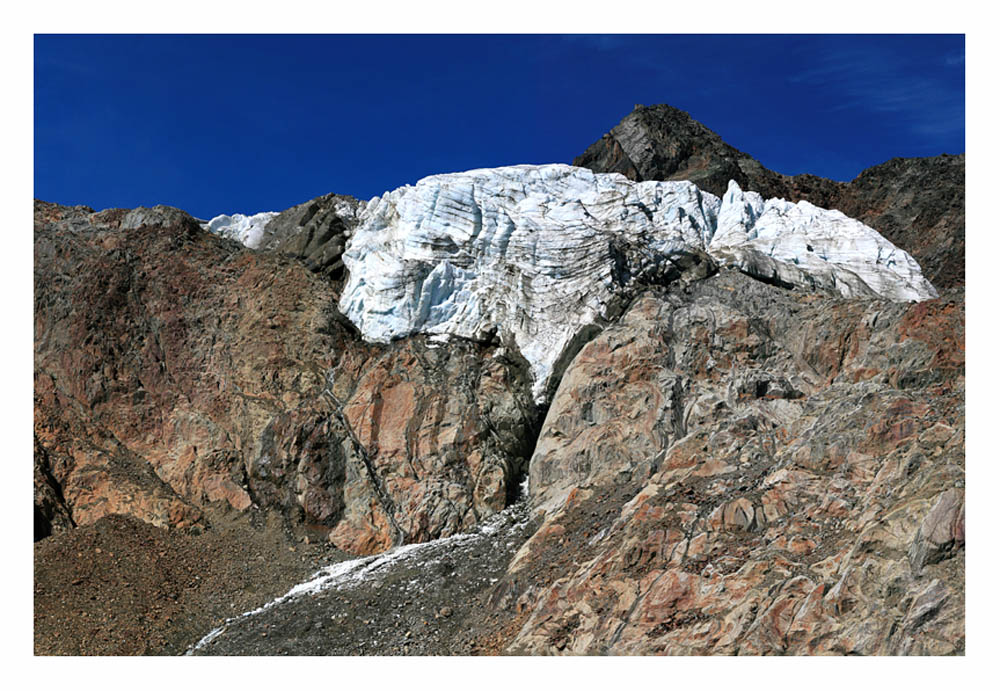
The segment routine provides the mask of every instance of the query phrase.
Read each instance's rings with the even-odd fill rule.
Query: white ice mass
[[[277,212],[262,212],[251,215],[238,214],[226,215],[219,215],[213,218],[204,226],[206,230],[214,234],[237,241],[250,248],[256,249],[260,247],[264,238],[264,229],[268,222],[277,215]]]
[[[618,174],[601,174],[561,164],[514,166],[431,176],[375,198],[367,204],[343,257],[350,274],[339,307],[369,341],[382,342],[417,333],[483,339],[495,334],[505,343],[513,342],[532,367],[535,397],[542,399],[554,365],[578,333],[587,326],[614,317],[632,286],[667,274],[672,263],[694,256],[711,256],[714,261],[785,285],[831,289],[846,297],[877,296],[893,300],[922,300],[937,296],[915,261],[872,229],[838,211],[826,211],[803,201],[796,204],[743,191],[733,182],[722,200],[688,182],[633,182]]]
[[[782,199],[764,200],[757,192],[744,192],[732,180],[722,201],[716,230],[707,250],[721,265],[732,264],[756,276],[795,286],[827,289],[847,297],[876,296],[897,301],[919,301],[937,297],[935,289],[923,276],[919,265],[908,253],[896,247],[873,229],[835,210],[825,210],[804,201],[794,204]]]

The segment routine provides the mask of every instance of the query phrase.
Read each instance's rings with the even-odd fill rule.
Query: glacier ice
[[[270,220],[279,214],[276,212],[262,212],[252,215],[246,215],[238,213],[230,215],[222,214],[211,219],[203,227],[211,233],[230,239],[235,240],[250,248],[256,249],[260,247],[265,238],[264,228]]]
[[[782,199],[764,200],[757,192],[743,192],[735,181],[731,181],[720,208],[717,229],[706,251],[722,264],[732,264],[752,275],[784,284],[827,290],[847,297],[876,296],[897,301],[918,301],[936,297],[936,290],[922,275],[919,265],[909,254],[893,245],[874,230],[836,210],[821,209],[806,201],[794,204]]]
[[[365,205],[343,258],[350,274],[339,307],[369,341],[386,342],[412,334],[500,341],[516,346],[532,368],[535,398],[542,401],[553,369],[585,328],[614,318],[637,286],[678,275],[681,268],[702,259],[785,285],[828,290],[847,297],[876,296],[893,300],[921,300],[937,296],[913,259],[870,228],[840,212],[821,209],[806,202],[796,204],[743,191],[733,181],[722,200],[688,182],[631,181],[618,174],[604,174],[561,164],[512,166],[431,176],[373,199]]]

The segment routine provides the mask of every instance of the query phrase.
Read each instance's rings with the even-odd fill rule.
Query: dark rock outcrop
[[[964,154],[926,158],[894,159],[863,171],[855,180],[845,183],[807,174],[788,176],[769,170],[747,154],[725,143],[720,136],[678,109],[667,105],[639,106],[572,163],[598,172],[618,172],[633,180],[688,180],[720,197],[725,193],[729,180],[735,180],[743,189],[796,202],[803,199],[823,208],[837,209],[871,226],[918,261],[931,283],[941,290],[964,284],[965,240]]]
[[[339,286],[345,280],[345,269],[341,257],[351,233],[358,223],[357,215],[363,203],[350,196],[328,194],[283,211],[269,221],[265,229],[266,240],[261,248],[282,252],[301,259],[310,270],[319,274]]]

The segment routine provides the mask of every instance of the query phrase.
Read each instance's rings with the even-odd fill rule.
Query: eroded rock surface
[[[723,272],[686,290],[639,298],[619,322],[585,346],[568,369],[549,410],[531,465],[532,496],[544,523],[514,559],[497,598],[530,615],[506,649],[513,653],[591,654],[956,654],[964,651],[964,306],[960,295],[914,305],[819,299],[763,285],[733,272]]]
[[[503,509],[517,495],[517,486],[526,471],[538,415],[532,402],[525,367],[492,349],[466,343],[448,349],[429,347],[425,341],[412,340],[369,350],[363,360],[352,353],[331,371],[329,385],[318,400],[276,417],[262,432],[260,452],[250,464],[251,486],[263,504],[304,510],[306,522],[327,533],[336,546],[355,554],[374,554],[396,545],[424,541],[471,529],[478,521]]]
[[[795,294],[726,270],[703,281],[645,293],[614,324],[587,344],[570,364],[552,402],[531,461],[529,500],[511,513],[527,517],[395,553],[332,565],[265,610],[249,613],[212,632],[196,650],[200,654],[962,654],[964,650],[964,311],[960,292],[916,306]]]

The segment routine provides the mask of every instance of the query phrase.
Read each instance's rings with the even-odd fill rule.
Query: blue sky
[[[963,36],[703,35],[515,36],[288,36],[77,36],[35,37],[35,196],[44,200],[103,208],[166,203],[205,218],[221,213],[280,210],[330,191],[367,198],[430,174],[515,163],[569,162],[638,104],[667,103],[687,111],[731,143],[780,173],[811,173],[845,181],[892,156],[926,156],[965,151],[965,45]]]

